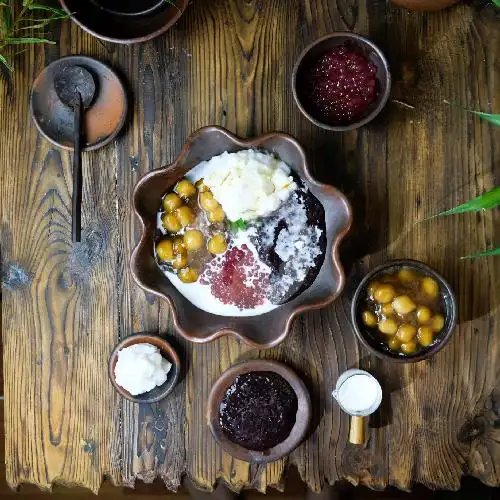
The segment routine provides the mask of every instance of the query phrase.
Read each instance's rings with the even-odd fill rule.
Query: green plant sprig
[[[472,110],[468,108],[453,102],[444,99],[444,103],[445,103],[451,106],[459,108],[470,113],[474,114],[487,121],[497,126],[500,126],[500,114],[492,114],[479,111]]]
[[[13,71],[13,67],[5,54],[5,50],[10,46],[38,44],[55,44],[56,42],[45,37],[42,30],[55,20],[65,19],[69,17],[68,13],[61,9],[37,3],[33,0],[23,0],[20,6],[16,8],[15,0],[0,0],[0,65],[2,65],[9,71]],[[31,31],[29,35],[25,33]]]
[[[428,220],[442,216],[445,216],[470,212],[476,212],[493,208],[500,206],[500,187],[496,187],[491,190],[469,201],[458,206],[423,219],[422,222]]]
[[[472,259],[480,258],[481,257],[496,256],[500,255],[500,248],[495,248],[497,249],[493,249],[482,252],[475,253],[470,255],[464,256],[460,258],[461,260]]]
[[[230,229],[234,232],[236,232],[240,230],[245,230],[247,226],[246,222],[242,219],[241,218],[236,221],[229,221],[229,225]]]
[[[490,209],[500,206],[500,187],[496,187],[488,192],[476,198],[456,207],[439,213],[423,220],[423,221],[435,218],[441,216],[445,216],[462,213],[473,212]],[[500,114],[493,114],[474,110],[444,99],[445,103],[451,106],[456,107],[473,114],[483,119],[496,126],[500,126]],[[472,259],[476,258],[496,255],[500,255],[500,248],[496,248],[462,257],[462,259]],[[500,0],[491,0],[495,5],[500,7]]]
[[[492,0],[492,2],[495,6],[500,8],[500,0]]]
[[[442,212],[422,220],[421,222],[442,216],[447,216],[456,214],[476,212],[495,208],[500,206],[500,186],[494,188],[480,196],[458,206]],[[472,259],[489,256],[500,255],[500,248],[497,248],[461,257],[461,259]]]

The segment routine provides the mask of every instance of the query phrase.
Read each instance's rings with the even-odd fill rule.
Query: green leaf
[[[32,30],[41,28],[45,27],[53,21],[59,19],[63,19],[62,15],[58,17],[56,16],[46,19],[39,19],[38,21],[40,22],[33,24],[29,25],[18,28],[19,31],[28,30]],[[30,21],[29,19],[26,19],[22,22],[26,22]],[[34,22],[38,19],[30,19]],[[39,35],[42,33],[36,33]]]
[[[26,44],[40,44],[45,43],[50,44],[54,44],[57,42],[44,38],[28,37],[24,38],[23,37],[19,38],[7,38],[6,41],[9,44],[15,45]]]
[[[470,259],[481,258],[479,257],[495,256],[500,255],[500,248],[495,248],[497,249],[493,249],[482,252],[480,252],[462,257],[461,256],[461,260]]]
[[[500,8],[500,0],[492,0],[492,1],[495,6]]]
[[[474,199],[467,202],[456,207],[439,213],[423,220],[423,221],[428,220],[445,215],[450,215],[469,212],[477,212],[483,210],[494,208],[500,205],[500,186],[499,186]]]
[[[3,10],[2,11],[2,22],[3,32],[8,35],[12,22],[11,11],[9,6],[5,5]]]
[[[239,231],[240,230],[245,230],[247,226],[245,221],[241,218],[236,221],[229,221],[230,229],[235,232]]]
[[[6,67],[8,71],[13,71],[13,69],[10,65],[8,61],[4,56],[0,54],[0,64],[1,64]]]
[[[65,13],[66,14],[57,15],[53,15],[48,17],[32,18],[27,18],[19,19],[18,23],[19,22],[21,23],[30,22],[44,22],[49,23],[53,21],[53,20],[57,20],[63,18],[69,17],[69,15]]]
[[[45,5],[33,3],[34,4],[27,4],[27,8],[30,10],[38,10],[47,11],[57,15],[67,15],[66,11],[62,9]]]
[[[500,126],[500,114],[492,114],[473,110],[452,102],[444,100],[445,103],[452,106],[457,107],[466,111],[470,113],[474,114],[487,121],[497,126]]]

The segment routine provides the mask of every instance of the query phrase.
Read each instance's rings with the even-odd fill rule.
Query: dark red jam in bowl
[[[275,372],[251,372],[239,375],[227,390],[220,405],[220,413],[219,422],[221,429],[229,440],[249,450],[256,451],[264,451],[274,447],[285,440],[290,434],[295,424],[298,405],[296,393],[285,379]]]
[[[313,117],[322,122],[331,125],[347,125],[357,121],[363,117],[377,98],[377,82],[376,78],[377,68],[360,50],[355,44],[345,44],[337,46],[323,54],[304,69],[298,89],[302,103],[306,109]]]

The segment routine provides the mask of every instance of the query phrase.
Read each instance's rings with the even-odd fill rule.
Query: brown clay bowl
[[[450,339],[456,327],[458,315],[458,307],[456,298],[452,288],[443,276],[424,263],[408,259],[401,259],[387,262],[375,268],[367,274],[357,287],[351,306],[351,319],[357,336],[361,343],[379,358],[400,363],[412,363],[428,359],[442,349]],[[384,346],[376,337],[371,330],[364,325],[361,319],[362,303],[366,296],[368,284],[383,274],[398,270],[402,268],[410,268],[426,276],[430,276],[438,282],[441,292],[441,303],[445,319],[445,325],[442,331],[438,334],[434,343],[413,355],[405,355],[397,353]]]
[[[85,139],[84,151],[96,150],[110,143],[118,134],[124,125],[128,109],[127,97],[125,89],[121,81],[113,70],[98,60],[85,56],[68,56],[56,60],[43,69],[34,81],[30,96],[30,111],[33,119],[40,133],[48,140],[57,146],[67,150],[73,150],[74,136],[74,115],[73,110],[64,105],[60,100],[55,90],[54,81],[57,74],[66,68],[74,65],[81,66],[91,73],[96,85],[96,94],[92,103],[85,113],[83,119],[83,127]]]
[[[315,125],[324,129],[331,131],[343,132],[353,130],[365,125],[374,119],[384,108],[390,95],[391,85],[391,75],[388,63],[382,51],[370,40],[358,34],[347,32],[334,32],[320,38],[306,47],[300,55],[295,65],[292,76],[292,90],[295,101],[302,114]],[[356,51],[360,51],[367,59],[377,67],[377,73],[376,77],[378,89],[377,99],[360,119],[351,123],[342,125],[334,125],[326,123],[316,117],[308,102],[307,96],[303,95],[302,88],[302,82],[311,66],[321,55],[339,45],[353,46]]]
[[[165,0],[145,0],[144,2],[127,0],[91,0],[83,2],[79,0],[59,0],[62,7],[70,16],[73,21],[90,34],[105,41],[124,44],[133,44],[148,41],[162,34],[175,24],[188,6],[189,0],[173,0],[169,2]]]
[[[345,278],[338,254],[339,244],[349,229],[352,221],[351,209],[344,195],[333,187],[318,182],[310,175],[304,151],[296,140],[284,133],[272,133],[250,140],[241,139],[221,128],[213,126],[200,129],[189,138],[180,155],[172,165],[152,171],[141,179],[136,186],[133,195],[133,206],[140,223],[142,233],[138,244],[132,254],[130,266],[132,274],[137,284],[145,290],[167,301],[171,307],[173,322],[179,333],[190,341],[200,343],[208,342],[225,335],[233,335],[254,347],[263,348],[271,347],[283,341],[290,329],[293,319],[300,313],[327,306],[340,294],[344,286]],[[287,163],[325,208],[327,241],[325,261],[314,283],[296,298],[265,314],[249,317],[236,317],[220,316],[206,312],[196,307],[180,293],[158,267],[154,257],[153,249],[156,226],[156,214],[160,206],[162,196],[195,165],[225,151],[232,152],[252,148],[260,148],[274,153]]]
[[[136,334],[127,337],[115,346],[109,359],[108,368],[108,375],[113,386],[120,395],[132,402],[145,404],[157,402],[168,396],[173,390],[178,380],[180,373],[180,361],[176,352],[168,342],[163,338],[157,335],[141,334]],[[156,346],[160,351],[163,357],[169,361],[172,365],[171,369],[167,376],[165,383],[146,393],[134,396],[116,383],[114,374],[116,365],[118,358],[118,352],[127,347],[137,344],[143,344],[146,343]]]
[[[302,380],[288,367],[278,362],[259,359],[240,363],[228,369],[214,384],[209,395],[207,406],[207,423],[214,437],[226,452],[238,459],[261,464],[271,462],[289,454],[304,440],[311,420],[311,403],[309,394]],[[286,440],[274,447],[263,452],[248,450],[229,440],[222,431],[219,424],[219,410],[221,402],[227,390],[231,386],[238,375],[257,371],[265,371],[277,373],[287,381],[295,392],[298,402],[298,407],[295,424],[290,434]]]

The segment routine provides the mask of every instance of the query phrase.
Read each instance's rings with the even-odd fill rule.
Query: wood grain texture
[[[184,472],[201,488],[209,490],[221,479],[233,489],[283,487],[286,468],[293,463],[313,491],[343,478],[379,489],[391,484],[407,490],[416,482],[434,488],[457,489],[462,475],[472,474],[491,486],[500,484],[500,367],[499,346],[500,260],[459,261],[459,256],[500,243],[499,211],[439,219],[416,225],[415,221],[477,195],[500,182],[499,130],[442,103],[446,98],[488,111],[500,110],[500,32],[498,20],[463,5],[435,14],[416,14],[376,1],[213,0],[193,2],[177,25],[166,36],[144,45],[124,47],[101,43],[67,22],[57,32],[59,47],[33,49],[19,57],[11,85],[0,85],[0,237],[2,269],[2,325],[4,356],[7,477],[12,487],[26,481],[47,489],[55,482],[83,485],[97,492],[103,474],[128,486],[160,476],[170,490],[178,487]],[[222,125],[245,138],[278,129],[292,134],[306,147],[315,176],[344,190],[354,206],[355,225],[342,253],[350,277],[343,298],[324,310],[300,316],[287,340],[275,349],[259,352],[226,338],[204,346],[187,345],[173,331],[167,307],[138,289],[128,273],[128,260],[139,230],[129,202],[134,184],[145,172],[173,161],[190,132],[209,124]],[[34,77],[51,59],[71,53],[85,53],[109,63],[122,75],[130,91],[130,120],[125,132],[107,149],[84,156],[83,248],[70,247],[70,155],[58,152],[39,137],[30,121],[26,96]],[[460,326],[449,345],[431,360],[406,367],[382,362],[359,348],[349,322],[349,303],[356,282],[368,268],[386,260],[404,257],[421,259],[445,274],[456,290],[460,306]],[[205,424],[206,398],[215,378],[238,360],[260,357],[282,360],[297,370],[309,386],[315,408],[310,437],[289,458],[259,468],[231,458],[216,445]],[[387,53],[394,76],[393,98],[411,107],[392,102],[378,120],[357,132],[334,134],[319,130],[303,118],[293,102],[290,87],[292,66],[303,47],[326,32],[350,29],[370,37]],[[172,396],[160,404],[139,407],[117,399],[106,379],[107,356],[120,337],[139,331],[161,332],[177,346],[184,362],[184,378]],[[332,401],[331,392],[339,373],[357,365],[378,375],[386,392],[382,409],[372,420],[367,445],[358,449],[347,443],[348,419]]]
[[[116,398],[106,379],[104,370],[109,350],[114,345],[117,304],[115,291],[116,277],[116,160],[116,149],[111,147],[96,155],[84,156],[84,239],[81,245],[70,245],[71,157],[53,148],[38,136],[29,116],[27,91],[33,78],[52,57],[41,52],[31,52],[19,60],[10,97],[3,91],[0,123],[2,176],[1,182],[2,305],[2,327],[5,363],[6,432],[7,480],[13,487],[21,482],[32,482],[47,490],[56,481],[84,485],[97,492],[104,473],[118,479],[118,473],[108,457],[112,425],[109,409],[114,406]]]

